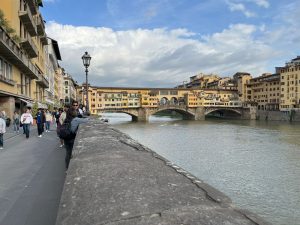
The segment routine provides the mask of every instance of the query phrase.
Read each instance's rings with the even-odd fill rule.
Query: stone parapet
[[[231,200],[225,195],[171,162],[117,130],[107,125],[94,120],[80,127],[75,141],[73,158],[70,165],[66,179],[56,225],[97,225],[132,225],[136,224],[143,225],[161,224],[166,225],[197,225],[201,224],[220,225],[228,225],[239,224],[246,225],[269,224],[250,212],[238,209],[232,205]]]

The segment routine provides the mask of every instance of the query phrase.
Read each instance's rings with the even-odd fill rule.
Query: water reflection
[[[131,117],[124,114],[107,114],[111,124],[145,145],[194,174],[201,179],[229,195],[238,206],[257,213],[276,225],[300,225],[300,135],[300,123],[291,124],[287,122],[256,121],[226,120],[184,121],[177,117],[164,117],[152,116],[149,123],[131,123]]]

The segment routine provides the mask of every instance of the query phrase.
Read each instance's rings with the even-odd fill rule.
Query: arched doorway
[[[169,100],[165,97],[163,97],[160,101],[160,105],[167,105],[169,102]]]

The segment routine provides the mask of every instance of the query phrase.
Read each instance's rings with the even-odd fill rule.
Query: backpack
[[[59,132],[59,136],[61,139],[68,140],[74,139],[76,137],[76,133],[73,133],[71,130],[71,121],[64,121],[64,122],[61,126]]]

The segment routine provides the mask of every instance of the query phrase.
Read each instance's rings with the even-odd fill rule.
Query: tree
[[[39,103],[35,102],[32,107],[31,112],[32,112],[32,116],[35,117],[38,111],[38,104]]]

